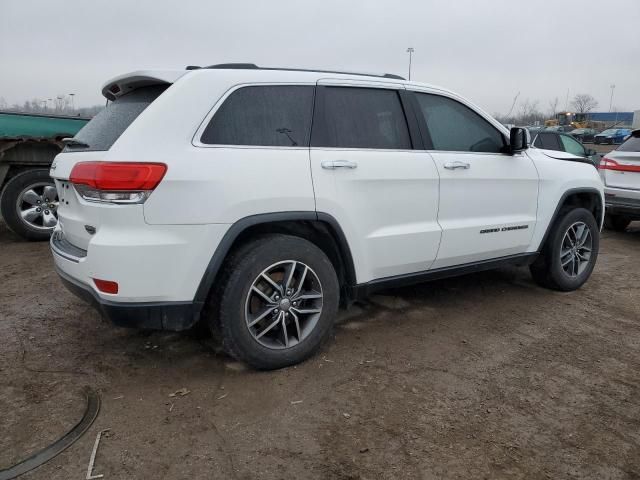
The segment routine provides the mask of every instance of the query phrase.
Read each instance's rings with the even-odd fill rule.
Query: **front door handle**
[[[452,161],[454,162],[449,162],[444,164],[444,168],[451,170],[462,169],[469,169],[471,164],[459,161]]]
[[[333,161],[323,161],[321,164],[322,168],[331,170],[338,169],[353,169],[357,168],[357,163],[352,161],[344,160],[335,160]]]

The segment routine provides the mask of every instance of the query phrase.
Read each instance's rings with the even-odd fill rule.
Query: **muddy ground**
[[[95,424],[77,443],[50,462],[22,477],[26,479],[83,479],[98,430],[111,429],[101,442],[94,470],[106,479],[259,479],[534,478],[583,478],[606,479],[640,479],[640,223],[624,234],[605,232],[595,273],[585,287],[574,293],[550,292],[534,285],[525,269],[505,269],[385,292],[366,304],[352,307],[336,328],[334,337],[319,355],[297,367],[269,373],[251,371],[216,351],[214,343],[197,335],[135,331],[114,327],[64,289],[54,273],[47,243],[24,243],[0,225],[0,469],[11,465],[59,437],[83,415],[82,386],[89,385],[99,390],[103,405]],[[169,397],[183,387],[190,392],[185,396]]]

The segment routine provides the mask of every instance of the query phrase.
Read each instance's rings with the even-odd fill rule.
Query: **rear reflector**
[[[102,162],[80,162],[73,167],[69,180],[84,199],[89,201],[111,203],[143,203],[160,182],[167,171],[167,166],[162,163]]]
[[[621,164],[612,159],[605,156],[601,160],[598,167],[601,170],[609,170],[627,172],[640,172],[640,165]]]
[[[93,279],[94,282],[99,291],[109,294],[118,294],[118,284],[117,282],[98,279]]]

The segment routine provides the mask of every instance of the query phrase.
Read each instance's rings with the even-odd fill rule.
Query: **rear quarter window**
[[[252,86],[242,87],[230,94],[214,115],[201,136],[201,143],[213,145],[292,147],[308,146],[310,133],[314,93],[314,87],[302,85],[279,85],[275,86]]]
[[[640,152],[640,132],[630,137],[616,149],[619,151]]]
[[[563,149],[559,141],[559,135],[552,133],[540,133],[536,139],[534,146],[538,148],[546,149],[550,150],[563,151]]]
[[[140,88],[118,98],[103,109],[72,138],[87,145],[67,145],[63,152],[94,151],[108,151],[114,143],[142,112],[168,88],[168,85],[162,85]]]

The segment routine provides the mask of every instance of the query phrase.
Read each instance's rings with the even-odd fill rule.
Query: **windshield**
[[[64,152],[92,151],[107,151],[121,135],[148,106],[166,90],[167,85],[140,88],[118,98],[102,110],[73,137],[73,141],[67,142]]]
[[[600,134],[605,135],[610,135],[618,133],[616,129],[607,129]]]

